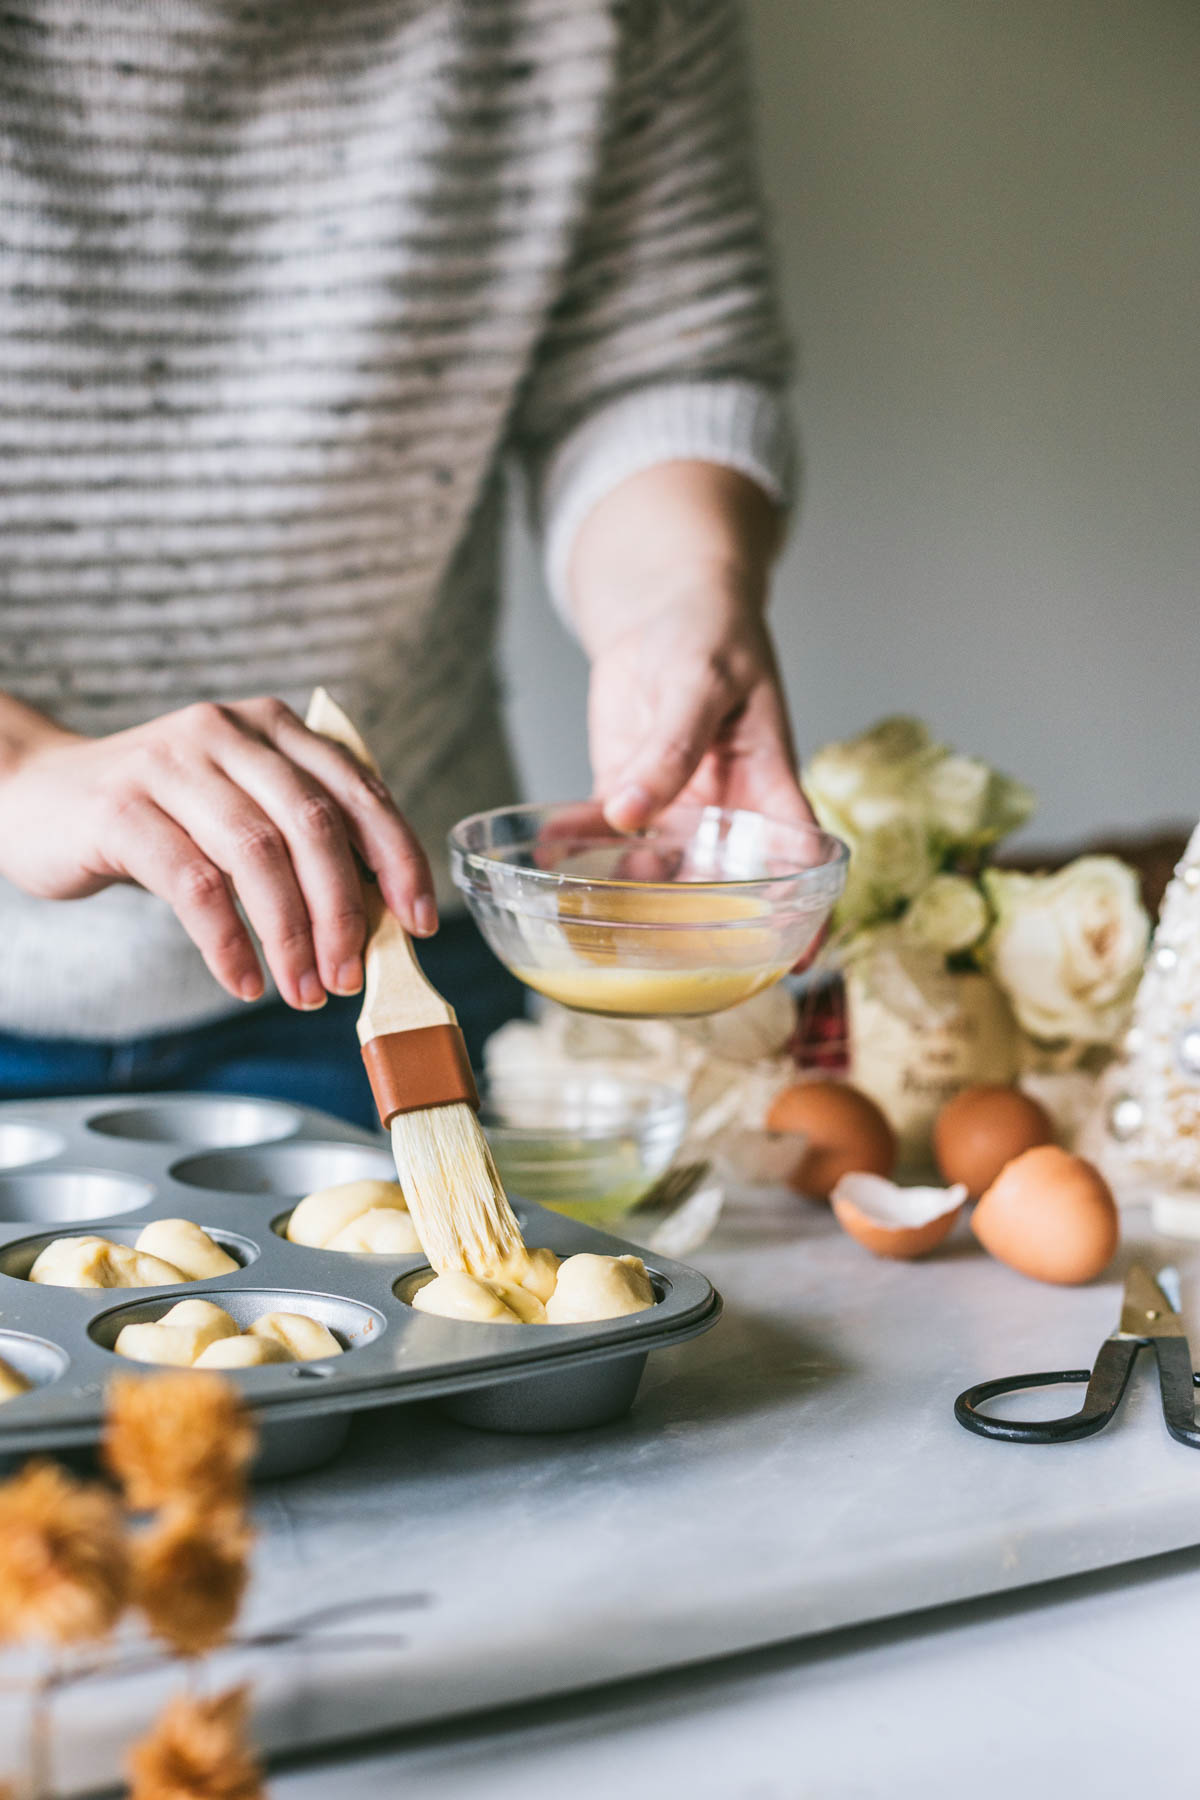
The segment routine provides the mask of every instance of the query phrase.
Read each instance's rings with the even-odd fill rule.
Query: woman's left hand
[[[809,821],[812,815],[798,782],[785,707],[769,635],[760,613],[714,577],[684,591],[608,644],[593,660],[589,704],[589,727],[596,795],[611,826],[624,831],[638,830],[677,800],[751,810],[777,819]]]
[[[636,831],[677,800],[753,810],[783,820],[809,821],[813,817],[799,785],[783,693],[763,612],[767,575],[778,534],[777,512],[762,491],[739,474],[708,464],[678,463],[658,466],[632,478],[599,503],[582,527],[571,560],[573,613],[592,661],[588,724],[596,795],[611,826]]]

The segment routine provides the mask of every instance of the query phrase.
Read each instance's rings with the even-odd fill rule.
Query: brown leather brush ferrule
[[[385,1128],[397,1114],[463,1102],[478,1110],[479,1100],[462,1033],[456,1025],[440,1024],[383,1034],[363,1043],[362,1055],[379,1115]]]

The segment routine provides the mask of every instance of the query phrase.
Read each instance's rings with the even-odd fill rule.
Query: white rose
[[[996,870],[986,872],[982,881],[997,918],[985,950],[995,979],[1008,994],[1021,1027],[1036,1039],[1106,1044],[1115,1040],[1128,1018],[1147,946],[1149,926],[1134,872],[1113,856],[1084,856],[1051,876],[1031,876]]]
[[[858,736],[822,747],[805,763],[805,788],[821,823],[829,830],[837,830],[860,799],[884,794],[893,795],[912,783],[912,778],[927,759],[941,755],[939,748],[931,745],[927,728],[918,720],[899,717],[885,720]]]
[[[985,814],[992,773],[985,763],[965,756],[946,754],[929,768],[923,781],[924,799],[931,827],[952,843],[966,843],[978,832]]]
[[[975,946],[986,933],[989,922],[988,906],[976,882],[963,876],[947,873],[936,876],[913,901],[903,921],[904,933],[916,942],[947,956],[963,953]]]
[[[853,817],[843,827],[851,852],[846,887],[835,916],[841,925],[857,929],[890,916],[927,886],[937,869],[923,821],[900,800],[862,798],[854,804]]]
[[[846,748],[856,752],[863,758],[891,767],[922,756],[933,748],[928,727],[919,719],[904,715],[895,715],[883,719],[855,738],[847,741]]]
[[[924,798],[931,832],[951,849],[978,850],[997,842],[1026,822],[1035,807],[1035,797],[1031,789],[997,772],[977,759],[948,753],[929,765],[923,777]]]

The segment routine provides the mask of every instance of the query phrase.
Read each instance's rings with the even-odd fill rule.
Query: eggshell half
[[[1048,1114],[1038,1102],[1015,1087],[981,1085],[963,1089],[941,1108],[934,1126],[934,1148],[939,1170],[947,1182],[964,1182],[972,1198],[982,1195],[1011,1160],[1031,1148],[1054,1143],[1054,1130]]]
[[[964,1185],[947,1188],[904,1188],[881,1176],[852,1172],[840,1178],[831,1195],[832,1210],[844,1231],[876,1256],[909,1261],[929,1252],[948,1237],[957,1222],[968,1196]]]
[[[875,1102],[849,1084],[831,1081],[807,1081],[794,1084],[774,1097],[765,1123],[770,1133],[802,1133],[808,1142],[788,1180],[795,1192],[824,1202],[841,1176],[850,1172],[865,1172],[888,1176],[895,1167],[897,1149],[894,1130]]]
[[[1051,1144],[1028,1150],[1007,1165],[979,1201],[971,1221],[973,1233],[988,1252],[1021,1273],[1044,1282],[1071,1285],[1086,1282],[1100,1273],[1112,1258],[1119,1240],[1119,1216],[1111,1190],[1094,1165]]]

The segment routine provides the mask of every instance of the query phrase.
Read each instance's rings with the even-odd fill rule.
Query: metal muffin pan
[[[37,1385],[0,1407],[0,1464],[36,1452],[70,1452],[96,1443],[107,1381],[116,1372],[148,1373],[146,1366],[117,1358],[110,1347],[123,1323],[155,1319],[188,1294],[216,1301],[244,1325],[268,1310],[297,1310],[320,1318],[343,1344],[344,1354],[318,1362],[263,1366],[231,1374],[260,1418],[260,1477],[313,1468],[340,1449],[354,1412],[411,1401],[436,1400],[460,1422],[499,1432],[560,1431],[605,1423],[629,1410],[648,1354],[708,1330],[721,1314],[721,1299],[702,1274],[666,1259],[646,1256],[659,1304],[631,1317],[573,1326],[471,1324],[425,1315],[407,1303],[428,1269],[420,1256],[364,1256],[292,1246],[283,1235],[291,1209],[303,1195],[337,1181],[395,1174],[387,1142],[316,1111],[238,1096],[145,1094],[0,1103],[0,1355]],[[25,1277],[38,1251],[53,1238],[78,1232],[130,1243],[150,1219],[188,1217],[217,1237],[240,1265],[237,1272],[167,1288],[79,1290],[32,1285]],[[644,1254],[635,1246],[513,1197],[528,1242],[565,1256],[582,1251]]]

